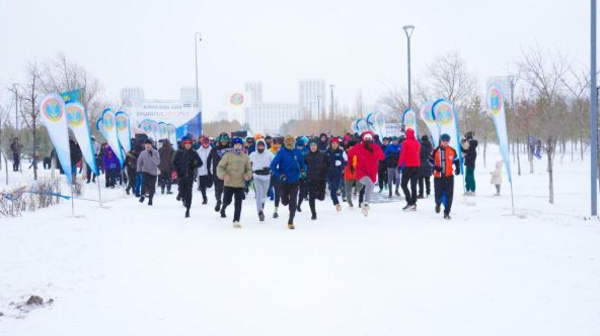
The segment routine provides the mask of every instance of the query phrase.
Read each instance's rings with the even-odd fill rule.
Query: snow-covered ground
[[[242,217],[243,230],[234,230],[231,225],[232,207],[228,211],[229,218],[221,219],[215,211],[212,196],[208,206],[202,206],[196,191],[191,219],[184,219],[184,210],[172,196],[158,195],[153,207],[139,204],[136,199],[126,197],[122,189],[103,191],[109,209],[101,209],[95,203],[76,200],[76,217],[70,217],[70,202],[12,219],[0,218],[0,313],[0,335],[424,335],[600,335],[600,221],[582,219],[589,214],[589,162],[556,161],[556,205],[548,205],[545,161],[536,161],[536,174],[530,175],[524,164],[522,176],[515,176],[514,189],[518,216],[511,216],[508,184],[503,184],[503,197],[494,197],[489,173],[498,156],[490,154],[486,170],[481,164],[477,170],[478,196],[473,198],[456,197],[452,221],[445,221],[433,212],[433,199],[420,201],[417,213],[401,213],[402,202],[372,204],[368,219],[355,210],[336,213],[329,200],[318,204],[319,221],[311,222],[308,206],[297,216],[295,232],[285,229],[287,210],[280,210],[281,218],[258,223],[252,195],[245,202]],[[23,313],[9,303],[25,301],[32,293],[55,301],[52,306]],[[86,198],[98,195],[94,185],[87,185]],[[272,214],[272,203],[267,204],[267,214]],[[0,183],[4,183],[4,171],[0,171]]]

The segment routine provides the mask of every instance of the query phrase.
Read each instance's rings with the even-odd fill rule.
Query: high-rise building
[[[245,91],[248,96],[249,96],[251,104],[258,103],[262,103],[263,101],[262,83],[258,81],[254,81],[250,82],[246,82],[245,85]]]
[[[326,104],[326,84],[324,79],[308,79],[306,80],[300,80],[298,88],[298,97],[299,119],[308,119],[319,120],[325,118]]]
[[[278,134],[281,126],[285,123],[291,120],[297,119],[298,113],[298,105],[293,103],[262,102],[252,104],[252,107],[247,109],[245,119],[254,133],[269,134]]]
[[[136,104],[143,103],[145,99],[145,97],[143,89],[139,87],[126,87],[121,90],[121,97],[123,104]]]

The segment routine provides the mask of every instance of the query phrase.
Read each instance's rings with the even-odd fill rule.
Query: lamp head
[[[403,25],[403,30],[404,30],[407,37],[410,38],[415,28],[413,25],[405,25],[404,27]]]

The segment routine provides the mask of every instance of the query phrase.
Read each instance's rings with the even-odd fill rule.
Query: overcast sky
[[[297,102],[297,81],[303,78],[322,78],[335,85],[342,104],[352,105],[360,89],[366,103],[372,103],[391,86],[406,86],[406,39],[401,27],[409,23],[416,26],[413,36],[413,76],[417,77],[436,56],[457,49],[466,61],[469,69],[484,83],[487,77],[506,74],[510,63],[517,58],[523,48],[535,45],[563,50],[583,64],[589,64],[589,0],[513,0],[493,1],[471,0],[397,0],[343,1],[305,0],[300,1],[232,0],[96,0],[92,1],[54,0],[0,0],[0,83],[3,87],[22,78],[27,61],[44,60],[61,51],[85,67],[100,79],[109,98],[116,100],[123,86],[141,86],[149,98],[178,98],[180,87],[194,85],[194,32],[201,32],[204,39],[199,48],[200,85],[203,92],[205,117],[211,118],[222,105],[224,97],[248,80],[263,81],[264,100]]]

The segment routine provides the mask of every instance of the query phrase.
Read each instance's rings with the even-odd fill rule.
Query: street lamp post
[[[196,105],[198,109],[199,107],[199,92],[198,71],[198,42],[201,42],[202,40],[201,34],[197,31],[194,35],[195,47],[195,85],[196,95]]]
[[[331,106],[330,125],[330,131],[331,135],[333,135],[334,121],[334,92],[333,90],[335,86],[334,84],[330,85],[331,99]]]
[[[597,216],[597,171],[598,131],[598,99],[596,70],[597,71],[596,43],[597,13],[596,15],[597,0],[591,0],[591,52],[590,75],[590,117],[591,137],[590,141],[591,147],[591,216]]]
[[[410,109],[412,105],[411,84],[411,36],[413,32],[415,27],[412,25],[407,25],[403,26],[403,28],[407,38],[407,43],[408,65],[408,108]]]

